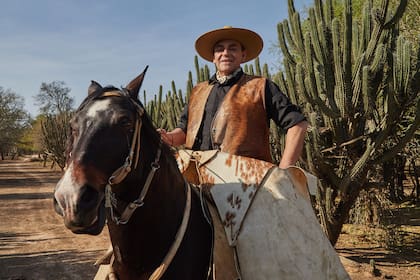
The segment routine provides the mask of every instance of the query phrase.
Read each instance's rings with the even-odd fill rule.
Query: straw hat
[[[233,40],[237,41],[242,44],[246,51],[246,57],[244,61],[245,62],[249,61],[256,58],[262,50],[263,46],[263,41],[261,37],[256,33],[250,30],[246,29],[239,28],[235,28],[231,26],[225,26],[225,27],[207,32],[202,35],[196,40],[195,45],[196,50],[200,56],[208,61],[213,62],[214,52],[214,47],[216,43],[222,40]]]

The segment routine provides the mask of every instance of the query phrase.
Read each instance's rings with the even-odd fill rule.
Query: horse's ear
[[[127,90],[129,90],[131,98],[138,99],[138,94],[140,89],[145,75],[148,68],[148,66],[146,66],[142,73],[130,82],[126,87]]]
[[[88,89],[88,95],[90,95],[95,92],[102,89],[102,86],[98,83],[97,82],[92,80],[90,85]]]

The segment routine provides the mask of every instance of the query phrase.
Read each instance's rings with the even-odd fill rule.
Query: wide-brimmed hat
[[[250,30],[246,29],[239,28],[235,28],[231,26],[225,26],[225,27],[207,32],[202,35],[196,40],[195,45],[196,50],[200,56],[208,61],[213,62],[214,52],[214,47],[216,43],[222,40],[233,40],[237,41],[242,44],[246,51],[246,59],[242,62],[246,62],[256,58],[259,54],[263,48],[263,41],[261,37],[256,33]]]

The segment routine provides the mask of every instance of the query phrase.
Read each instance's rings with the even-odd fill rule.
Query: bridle
[[[148,175],[142,190],[138,198],[128,204],[120,217],[114,212],[117,202],[116,196],[112,191],[112,186],[121,183],[131,171],[136,169],[139,160],[140,148],[141,129],[142,123],[141,119],[145,112],[143,108],[133,100],[130,97],[129,99],[134,106],[136,110],[137,117],[135,121],[134,130],[129,151],[123,165],[116,169],[108,179],[105,189],[105,207],[110,209],[111,218],[114,223],[118,225],[123,224],[127,224],[136,209],[144,205],[144,200],[146,196],[155,173],[160,167],[159,163],[161,152],[161,142],[159,145],[155,159],[151,164],[151,169]],[[128,95],[128,92],[114,91],[110,91],[103,93],[102,97],[109,97],[113,96],[120,97],[124,95]]]
[[[107,97],[114,96],[119,97],[124,96],[128,96],[130,100],[136,109],[137,117],[135,122],[133,134],[129,152],[122,166],[116,169],[108,179],[108,182],[105,188],[105,207],[110,209],[111,220],[117,225],[127,224],[136,209],[144,205],[144,201],[156,171],[160,168],[159,162],[161,154],[162,141],[161,140],[154,160],[151,164],[151,169],[147,177],[142,190],[138,198],[128,204],[125,209],[119,217],[114,212],[117,202],[115,195],[112,191],[112,186],[121,183],[131,171],[135,170],[139,161],[141,130],[142,123],[141,119],[145,112],[144,108],[142,107],[130,97],[126,89],[122,89],[122,91],[117,90],[104,92],[101,97]],[[156,280],[161,278],[173,259],[183,239],[189,220],[191,209],[191,190],[187,182],[185,182],[187,197],[181,224],[176,234],[175,239],[162,262],[149,277],[149,280]],[[110,274],[114,273],[111,270]]]

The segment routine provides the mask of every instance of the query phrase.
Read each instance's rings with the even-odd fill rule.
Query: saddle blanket
[[[315,184],[311,189],[316,189],[316,177],[296,167],[281,169],[273,164],[254,159],[231,155],[218,151],[194,152],[187,150],[179,150],[178,164],[188,180],[198,184],[210,194],[210,199],[214,201],[230,247],[236,251],[238,269],[242,280],[285,279],[295,280],[300,279],[350,279],[337,254],[324,233],[315,215],[310,202],[310,193],[308,189],[308,184]]]

